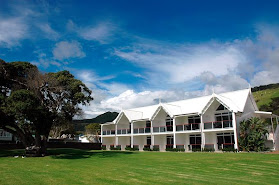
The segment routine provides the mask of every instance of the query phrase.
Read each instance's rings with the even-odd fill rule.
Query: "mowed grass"
[[[0,184],[41,184],[103,184],[279,184],[279,155],[275,154],[251,153],[183,153],[161,152],[138,152],[104,151],[90,151],[70,149],[59,149],[55,150],[50,150],[50,156],[39,158],[15,158],[11,156],[22,154],[22,151],[0,151]]]

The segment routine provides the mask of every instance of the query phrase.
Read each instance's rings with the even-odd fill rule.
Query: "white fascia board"
[[[130,121],[132,122],[145,121],[151,121],[147,118],[145,119],[132,120]]]
[[[116,119],[114,121],[115,124],[118,124],[119,120],[121,119],[124,114],[123,110],[122,112],[120,112]]]
[[[187,116],[191,116],[200,115],[200,113],[196,112],[192,113],[182,114],[174,115],[174,117],[180,117]]]
[[[108,122],[101,124],[102,125],[112,125],[116,123],[113,122]]]

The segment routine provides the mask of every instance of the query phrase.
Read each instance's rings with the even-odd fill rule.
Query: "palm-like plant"
[[[240,123],[240,133],[239,146],[245,151],[262,151],[265,149],[265,145],[264,145],[267,138],[266,135],[268,132],[267,127],[267,123],[266,123],[260,119],[255,117],[252,117],[251,119],[245,120]]]

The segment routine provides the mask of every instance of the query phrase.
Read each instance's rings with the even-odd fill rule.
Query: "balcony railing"
[[[188,124],[176,125],[176,131],[184,131],[199,130],[200,128],[200,123],[190,123],[192,124]]]
[[[129,134],[131,133],[131,130],[129,129],[118,129],[117,132],[118,135]]]
[[[169,125],[171,126],[165,126],[153,127],[153,131],[155,134],[155,132],[159,133],[164,132],[172,132],[173,130],[173,126]]]
[[[115,130],[105,130],[104,132],[103,130],[103,135],[115,135]]]
[[[232,120],[224,120],[224,121],[208,122],[204,123],[204,129],[215,129],[230,128],[234,127],[232,125]]]
[[[178,149],[185,149],[185,145],[183,144],[177,144],[176,147]]]
[[[211,150],[215,150],[215,145],[213,144],[205,144],[204,147],[204,149]]]
[[[134,128],[133,130],[134,132],[132,133],[137,134],[146,133],[150,133],[151,131],[151,127],[146,127],[142,128]]]

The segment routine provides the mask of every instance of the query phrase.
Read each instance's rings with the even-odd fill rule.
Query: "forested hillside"
[[[116,112],[107,112],[105,113],[100,115],[94,118],[90,119],[77,120],[73,120],[73,124],[74,124],[75,131],[83,131],[85,130],[85,126],[91,123],[99,123],[101,124],[106,122],[110,122],[112,121],[117,117],[118,113]]]

